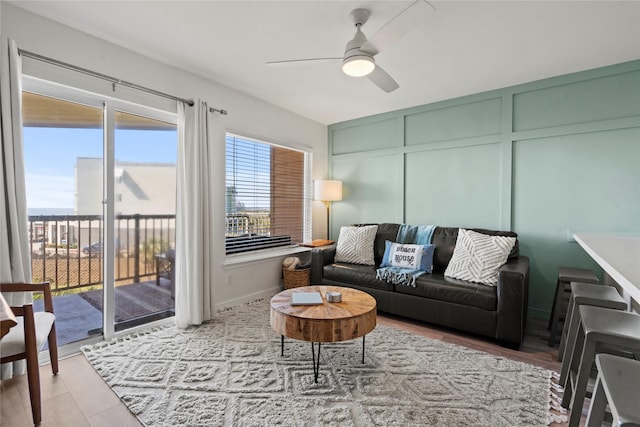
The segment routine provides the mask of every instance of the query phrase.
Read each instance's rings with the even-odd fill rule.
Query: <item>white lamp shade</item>
[[[334,180],[316,180],[314,183],[314,200],[325,201],[337,201],[342,200],[342,182]]]

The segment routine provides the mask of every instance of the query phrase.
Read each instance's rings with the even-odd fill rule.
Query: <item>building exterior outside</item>
[[[176,197],[176,164],[164,163],[134,162],[121,162],[116,160],[115,167],[115,181],[116,215],[131,215],[136,214],[147,215],[166,214],[175,215]],[[75,180],[76,215],[102,215],[102,168],[103,158],[78,158],[76,163]]]
[[[126,253],[134,251],[142,243],[149,241],[153,250],[164,251],[174,246],[175,238],[175,227],[176,169],[175,164],[163,163],[116,162],[115,190],[116,204],[116,245],[119,252]],[[72,215],[30,216],[31,251],[35,254],[67,252],[71,255],[101,255],[102,239],[103,158],[77,158],[75,169],[75,207]]]

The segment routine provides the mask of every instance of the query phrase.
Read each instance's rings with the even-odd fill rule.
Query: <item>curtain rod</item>
[[[158,96],[182,102],[190,106],[194,106],[194,101],[191,99],[186,99],[155,90],[113,77],[77,66],[51,58],[21,49],[17,49],[20,55],[58,66],[85,74],[105,80],[109,81],[113,84],[115,90],[115,84],[119,84],[127,87],[145,92]],[[222,113],[223,110],[217,110]]]
[[[217,112],[221,114],[222,115],[227,115],[228,113],[228,111],[223,109],[218,109],[211,107],[209,108],[209,112],[213,113]]]

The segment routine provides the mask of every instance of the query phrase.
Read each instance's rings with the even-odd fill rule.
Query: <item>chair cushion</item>
[[[17,316],[16,319],[17,324],[8,331],[10,332],[0,340],[0,357],[6,357],[20,354],[25,352],[25,341],[24,320],[24,316]],[[36,329],[36,345],[39,352],[42,348],[47,339],[55,320],[54,314],[47,312],[34,312],[34,318]]]

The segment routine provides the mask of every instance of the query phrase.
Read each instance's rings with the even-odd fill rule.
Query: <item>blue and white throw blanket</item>
[[[396,239],[396,242],[400,243],[421,244],[431,244],[433,233],[435,229],[435,225],[422,225],[416,226],[412,225],[402,224],[399,228]]]
[[[415,287],[415,282],[417,278],[426,273],[426,270],[420,268],[422,263],[420,259],[411,260],[412,268],[405,267],[407,263],[396,259],[397,252],[403,250],[402,245],[387,244],[384,257],[381,266],[376,272],[376,279],[383,280],[398,285],[403,285]],[[422,245],[426,245],[430,244],[435,227],[434,225],[425,225],[415,226],[402,224],[399,229],[397,234],[396,241],[401,244]],[[394,254],[388,253],[395,250]]]
[[[388,266],[377,269],[376,274],[376,278],[380,280],[385,280],[386,282],[395,284],[416,287],[415,282],[417,278],[426,272],[418,269],[409,269],[401,267]]]

